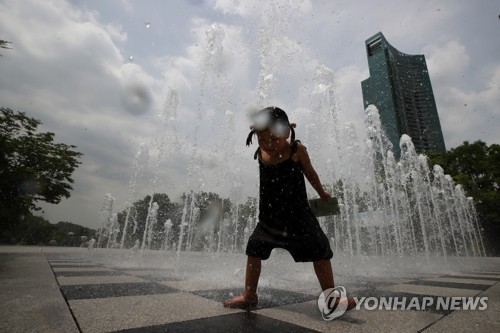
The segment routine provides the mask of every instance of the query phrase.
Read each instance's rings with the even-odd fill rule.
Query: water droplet
[[[133,62],[134,61],[134,57],[132,56],[130,56],[129,59],[130,62]]]
[[[149,29],[151,25],[149,21],[147,21],[144,23],[146,28]]]
[[[125,86],[122,97],[122,101],[126,110],[133,114],[137,114],[137,115],[145,113],[149,110],[152,100],[151,94],[148,88],[138,83],[130,83]]]

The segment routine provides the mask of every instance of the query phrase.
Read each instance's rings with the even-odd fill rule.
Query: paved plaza
[[[371,310],[361,307],[330,321],[324,321],[317,305],[319,290],[311,264],[297,264],[285,253],[273,253],[271,259],[264,262],[258,291],[260,299],[258,307],[251,311],[228,309],[222,306],[222,301],[240,293],[243,285],[245,256],[241,254],[182,253],[178,256],[172,252],[149,251],[144,253],[115,250],[76,248],[0,246],[0,332],[283,332],[441,332],[500,331],[500,258],[450,258],[447,262],[455,260],[451,267],[431,262],[426,267],[412,264],[402,271],[397,264],[372,258],[333,258],[333,264],[337,285],[345,286],[350,296],[363,297],[381,297],[396,296],[409,302],[411,298],[466,297],[488,297],[486,311],[445,310],[432,306],[422,310]]]

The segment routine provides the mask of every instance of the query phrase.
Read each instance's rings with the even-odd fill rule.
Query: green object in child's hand
[[[330,201],[325,201],[321,198],[309,200],[309,205],[311,208],[315,216],[318,217],[333,215],[339,214],[340,211],[337,198],[332,197],[328,200]]]

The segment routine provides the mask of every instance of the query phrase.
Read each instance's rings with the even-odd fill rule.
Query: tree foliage
[[[167,219],[171,219],[173,221],[180,221],[180,216],[182,212],[182,208],[178,204],[171,201],[167,194],[161,193],[154,193],[152,200],[149,194],[142,199],[135,201],[130,208],[129,217],[126,234],[125,247],[130,247],[134,245],[136,240],[138,240],[142,243],[150,204],[156,202],[159,207],[157,217],[158,222],[154,227],[153,234],[158,235],[163,235],[164,224]],[[120,227],[120,233],[117,238],[121,240],[123,229],[125,225],[127,217],[127,209],[126,209],[119,213],[118,214],[118,223]],[[154,247],[159,249],[161,240],[157,238],[153,239]]]
[[[64,221],[60,221],[54,225],[54,230],[52,234],[51,240],[55,240],[58,246],[81,246],[86,244],[92,238],[96,238],[96,231],[92,229],[76,224],[69,222]]]
[[[217,240],[224,223],[224,218],[231,217],[232,223],[224,226],[225,232],[229,234],[226,238],[234,238],[222,247],[222,251],[228,250],[233,243],[242,248],[246,241],[245,229],[249,224],[253,224],[255,219],[257,200],[249,197],[245,203],[236,204],[227,198],[222,198],[216,193],[203,191],[195,193],[183,193],[181,203],[171,201],[166,193],[155,193],[152,199],[150,195],[136,201],[129,207],[118,213],[118,221],[120,232],[117,237],[120,241],[128,214],[128,219],[124,248],[131,248],[138,241],[143,244],[145,228],[150,205],[154,203],[158,204],[157,220],[153,227],[153,240],[147,245],[151,249],[163,249],[167,242],[169,249],[175,249],[179,241],[183,211],[186,207],[186,220],[193,224],[192,234],[185,228],[183,242],[183,250],[185,250],[187,237],[191,239],[191,245],[190,250],[196,251],[201,250],[215,250]],[[168,219],[173,224],[166,240],[165,224]],[[100,244],[107,244],[106,239]],[[198,214],[193,214],[194,210],[198,211]]]
[[[14,229],[7,230],[4,234],[4,238],[10,243],[25,245],[43,245],[74,246],[82,246],[96,234],[95,230],[68,222],[61,221],[55,224],[52,224],[42,217],[28,214],[16,225]]]
[[[39,200],[54,204],[59,203],[63,197],[69,198],[73,180],[70,176],[80,163],[78,159],[83,155],[73,149],[77,146],[54,142],[54,133],[48,132],[37,132],[40,121],[36,119],[29,117],[23,112],[15,112],[10,109],[1,107],[0,112],[0,219],[4,230],[12,228],[33,210],[39,210],[36,204]]]
[[[452,176],[455,182],[462,185],[467,195],[473,197],[476,208],[481,218],[486,237],[495,252],[500,253],[500,193],[499,189],[500,181],[500,145],[494,144],[488,146],[485,142],[479,141],[472,143],[465,141],[462,145],[443,153],[435,153],[429,154],[429,165],[432,166],[436,164],[440,165],[444,170],[446,174]]]

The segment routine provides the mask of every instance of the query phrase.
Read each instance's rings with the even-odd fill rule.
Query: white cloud
[[[124,10],[130,15],[133,14],[134,10],[134,8],[130,0],[121,0],[121,5]]]
[[[426,56],[426,61],[432,81],[437,84],[441,84],[445,81],[453,81],[461,78],[469,65],[470,59],[469,55],[467,54],[465,46],[458,41],[454,40],[455,41],[450,41],[443,45],[439,44],[431,44],[427,45],[423,48],[423,52]]]
[[[271,12],[280,11],[280,15],[286,17],[298,15],[299,16],[311,9],[312,5],[311,1],[307,0],[306,1],[274,0],[268,1],[270,0],[247,1],[241,0],[215,0],[214,7],[215,9],[220,11],[225,14],[232,14],[244,17],[249,16],[258,16],[262,17],[267,15],[261,15],[264,13],[268,14]]]
[[[28,113],[44,122],[44,129],[56,132],[56,140],[75,145],[84,153],[83,164],[76,172],[73,197],[46,211],[53,222],[62,219],[96,227],[97,214],[105,193],[111,192],[117,199],[116,210],[121,209],[128,198],[128,182],[132,173],[133,156],[142,141],[153,142],[164,131],[157,115],[163,110],[167,88],[174,88],[178,94],[177,118],[170,126],[175,126],[180,145],[166,152],[159,173],[158,191],[178,192],[186,191],[188,161],[204,170],[205,190],[229,192],[233,183],[229,178],[237,174],[245,189],[255,195],[257,168],[252,159],[255,146],[245,150],[244,140],[248,131],[247,110],[259,106],[258,92],[266,95],[262,103],[282,106],[297,123],[298,138],[314,141],[331,135],[332,124],[317,119],[328,119],[326,114],[310,115],[325,86],[332,85],[338,108],[338,129],[343,132],[345,122],[355,123],[360,140],[364,135],[364,114],[360,82],[369,76],[363,40],[381,30],[395,48],[409,54],[423,52],[426,56],[448,149],[467,139],[481,139],[498,143],[498,117],[500,69],[490,54],[496,54],[487,38],[480,48],[472,48],[471,43],[481,37],[469,35],[469,30],[483,22],[482,17],[470,17],[471,9],[479,10],[477,5],[444,0],[436,3],[425,1],[351,1],[347,2],[207,0],[213,8],[202,7],[203,1],[191,1],[192,6],[175,6],[174,2],[161,2],[153,9],[145,5],[134,9],[132,2],[107,3],[95,2],[92,9],[62,0],[44,1],[5,1],[0,4],[1,38],[12,41],[14,49],[3,51],[0,97],[5,106]],[[215,24],[224,31],[224,37],[211,58],[207,51],[207,32]],[[330,172],[325,166],[332,156],[319,145],[311,149],[322,173]],[[322,65],[331,69],[333,81],[319,86],[315,74]],[[148,112],[134,113],[134,106],[140,105],[143,93],[151,97],[152,104]],[[149,180],[141,184],[138,195],[152,191],[149,185],[154,172],[150,167]],[[155,13],[171,13],[181,11],[164,22]],[[145,16],[154,21],[146,36],[144,27]],[[128,113],[123,103],[124,98],[132,105]],[[267,76],[268,81],[259,80],[259,72]],[[127,58],[131,53],[138,58],[132,62]],[[470,84],[471,76],[481,84]],[[150,158],[156,158],[153,144]],[[489,58],[477,58],[488,53]]]
[[[130,94],[125,90],[128,82],[134,82],[154,94],[159,84],[139,66],[125,61],[117,44],[126,40],[126,35],[117,24],[101,24],[94,12],[79,10],[63,1],[13,1],[1,4],[0,19],[5,38],[13,43],[14,49],[2,59],[3,71],[0,84],[3,88],[0,94],[4,106],[27,113],[43,122],[42,130],[56,132],[56,141],[78,145],[77,150],[84,154],[83,163],[76,171],[73,197],[58,206],[45,206],[48,215],[55,211],[66,220],[75,220],[85,223],[94,213],[104,187],[117,188],[117,184],[127,184],[131,160],[131,137],[148,136],[152,124],[150,120],[161,106],[158,98],[151,97],[156,104],[152,106],[151,112],[139,117],[123,111],[122,97]],[[82,216],[75,217],[73,207],[81,204]],[[138,126],[137,119],[141,119],[142,124]]]
[[[496,130],[498,112],[496,107],[500,102],[500,96],[499,92],[500,86],[500,67],[496,66],[490,74],[490,76],[484,84],[484,91],[477,87],[464,87],[464,75],[470,65],[470,58],[464,45],[456,41],[451,41],[441,46],[437,44],[428,45],[424,48],[424,52],[427,56],[427,61],[442,127],[448,149],[462,144],[464,140],[473,141],[480,139],[484,140],[489,144],[498,142],[500,138]]]
[[[355,65],[350,65],[340,68],[336,73],[336,81],[338,84],[337,98],[339,105],[341,117],[341,121],[354,123],[357,131],[361,131],[364,127],[363,123],[364,119],[364,109],[361,86],[361,82],[369,77],[368,68],[361,68]]]

